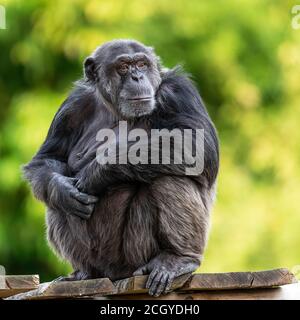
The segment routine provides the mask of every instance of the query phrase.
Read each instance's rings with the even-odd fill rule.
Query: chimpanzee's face
[[[154,55],[153,50],[135,41],[117,40],[106,44],[96,50],[93,57],[88,58],[85,63],[86,74],[88,78],[93,78],[99,92],[106,103],[123,118],[134,118],[149,114],[155,109],[155,94],[161,82],[161,78],[159,70],[158,58]]]

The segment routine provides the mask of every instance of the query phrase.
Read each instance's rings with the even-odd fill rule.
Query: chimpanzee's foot
[[[53,280],[54,282],[63,281],[75,281],[91,279],[93,278],[91,274],[87,272],[83,272],[78,270],[76,271],[67,276],[61,276]]]
[[[188,257],[182,257],[167,253],[162,253],[157,256],[151,260],[145,265],[136,270],[133,274],[134,276],[139,275],[149,274],[146,286],[149,290],[149,294],[156,297],[163,293],[167,293],[171,291],[171,287],[173,282],[175,278],[181,275],[195,271],[199,266],[200,262],[195,259]]]

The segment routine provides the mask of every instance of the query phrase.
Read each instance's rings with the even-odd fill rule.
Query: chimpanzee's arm
[[[79,192],[75,185],[76,179],[68,177],[68,169],[67,162],[68,156],[75,142],[80,134],[80,126],[79,121],[82,122],[82,117],[80,117],[80,111],[84,105],[79,100],[84,98],[83,92],[77,88],[62,105],[55,116],[49,130],[45,141],[37,153],[30,162],[23,167],[24,175],[26,179],[30,182],[34,195],[40,200],[46,203],[49,207],[63,212],[77,215],[84,218],[88,218],[92,212],[93,208],[92,204],[96,202],[98,198]]]

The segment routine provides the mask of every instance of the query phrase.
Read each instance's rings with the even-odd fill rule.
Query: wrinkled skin
[[[63,175],[54,174],[49,184],[48,190],[49,196],[52,200],[52,205],[54,209],[67,214],[72,214],[79,217],[83,219],[89,219],[94,209],[95,204],[99,199],[95,196],[89,195],[85,193],[80,192],[75,186],[78,181],[78,178],[73,178],[62,176]]]
[[[171,287],[174,280],[177,277],[184,274],[191,273],[197,268],[199,267],[199,263],[197,260],[193,261],[189,258],[183,257],[178,257],[172,254],[162,253],[149,261],[147,264],[141,267],[132,274],[135,276],[149,274],[146,286],[149,290],[149,294],[157,297],[158,296],[163,293],[167,293],[171,291]]]

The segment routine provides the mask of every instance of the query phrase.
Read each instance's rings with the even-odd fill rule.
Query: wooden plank
[[[252,272],[241,272],[219,273],[195,274],[191,278],[180,290],[188,291],[199,290],[219,290],[242,289],[266,288],[271,287],[280,286],[297,282],[297,280],[293,274],[287,269],[283,268],[279,269],[269,270],[264,271]]]
[[[215,290],[186,292],[178,291],[172,292],[166,295],[163,295],[157,298],[150,296],[147,294],[140,294],[136,295],[132,294],[124,295],[110,296],[109,299],[114,300],[118,299],[127,300],[300,300],[300,283],[296,283],[274,288],[248,289],[222,290]]]
[[[282,268],[278,269],[254,272],[241,272],[219,273],[215,273],[193,274],[192,276],[189,274],[181,276],[175,279],[171,290],[184,291],[213,290],[245,289],[266,288],[280,286],[297,282],[297,279],[288,269]],[[148,276],[138,276],[116,281],[114,283],[118,290],[116,294],[119,295],[130,294],[128,295],[146,293],[149,291],[145,287]]]
[[[103,295],[110,294],[114,293],[116,289],[112,282],[107,278],[100,278],[102,279],[97,279],[77,281],[55,281],[42,284],[35,290],[9,297],[7,300],[32,300],[70,298],[85,297],[95,295]]]
[[[8,297],[20,293],[29,291],[37,288],[39,284],[39,275],[4,275],[6,276],[1,275],[0,278],[0,298]]]
[[[120,280],[114,282],[115,287],[116,286],[118,295],[129,294],[133,294],[146,293],[149,291],[145,287],[148,277],[147,275],[143,276],[138,276]],[[175,290],[183,286],[186,281],[191,277],[191,273],[190,273],[179,276],[175,279],[172,285],[171,290]]]
[[[203,297],[210,296],[226,296],[229,292],[218,292],[216,291],[235,290],[233,294],[238,295],[241,289],[271,288],[298,282],[293,274],[287,269],[277,269],[257,272],[234,272],[226,273],[188,274],[176,278],[171,289],[176,290],[176,294],[186,294],[193,298],[195,292],[205,291],[206,293],[202,295]],[[38,289],[17,295],[8,299],[40,299],[63,298],[102,297],[115,295],[116,298],[126,295],[132,296],[137,299],[139,294],[144,294],[148,292],[145,285],[149,276],[145,275],[119,280],[112,283],[108,278],[68,282],[53,282],[40,285]],[[246,291],[240,294],[247,296]],[[217,293],[210,293],[207,291],[213,291]],[[196,295],[195,297],[201,297]]]

